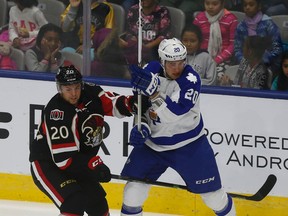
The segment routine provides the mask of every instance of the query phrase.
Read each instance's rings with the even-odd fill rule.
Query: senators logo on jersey
[[[53,109],[55,110],[51,110],[50,115],[50,119],[53,120],[57,121],[59,120],[63,120],[64,118],[64,111],[62,111],[58,109]]]
[[[81,129],[81,131],[84,137],[84,142],[87,146],[91,146],[94,147],[101,144],[103,137],[103,129],[104,123],[103,116],[98,114],[90,114],[82,124]]]

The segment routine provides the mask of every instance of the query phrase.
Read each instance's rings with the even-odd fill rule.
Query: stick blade
[[[277,177],[275,175],[271,174],[267,177],[267,179],[263,185],[254,195],[250,196],[249,196],[238,194],[229,193],[230,196],[237,198],[249,200],[254,201],[260,201],[264,199],[269,193],[273,188],[276,183],[277,179]]]
[[[276,183],[277,179],[278,178],[274,175],[273,174],[269,175],[266,181],[262,187],[261,187],[257,193],[252,196],[253,200],[258,201],[260,201],[266,197],[270,192]]]

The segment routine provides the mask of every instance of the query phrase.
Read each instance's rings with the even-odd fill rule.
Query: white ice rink
[[[20,201],[0,200],[0,216],[58,216],[59,212],[57,208],[52,204],[46,203],[42,203],[28,202]],[[118,216],[120,215],[119,210],[110,210],[110,212],[111,216]],[[145,216],[165,216],[165,214],[147,213],[145,213]],[[173,216],[171,215],[167,215],[166,213],[166,216]]]

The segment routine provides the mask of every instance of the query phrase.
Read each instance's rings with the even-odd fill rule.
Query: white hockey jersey
[[[190,65],[186,65],[181,76],[175,80],[170,80],[164,77],[162,68],[158,62],[150,62],[145,68],[153,73],[157,73],[160,75],[159,96],[152,100],[152,108],[148,110],[145,114],[146,117],[151,130],[151,137],[144,143],[156,151],[165,151],[179,148],[191,143],[196,140],[204,134],[204,127],[199,105],[199,98],[201,87],[201,80],[199,74],[193,70]]]

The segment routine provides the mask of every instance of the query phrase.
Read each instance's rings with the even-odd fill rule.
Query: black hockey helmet
[[[64,66],[59,68],[57,73],[56,78],[57,85],[69,85],[78,83],[82,83],[82,76],[80,72],[76,69],[74,65],[69,65],[71,66]]]

